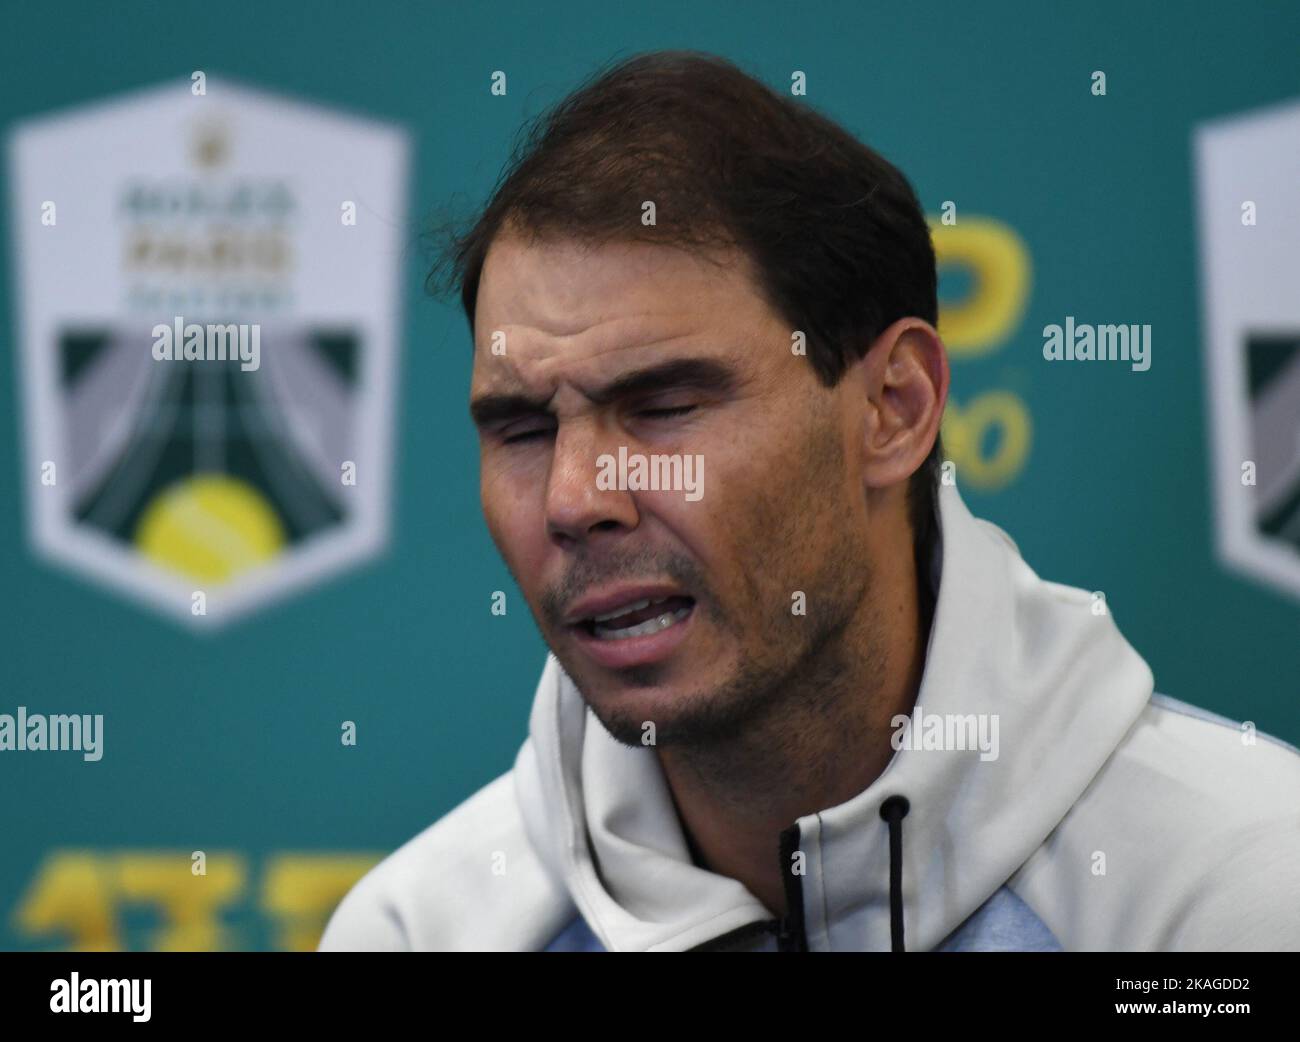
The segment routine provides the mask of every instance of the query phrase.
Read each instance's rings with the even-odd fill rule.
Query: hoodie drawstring
[[[789,871],[789,865],[800,844],[800,830],[797,822],[781,833],[780,846],[787,905],[786,915],[774,920],[751,923],[688,949],[694,951],[741,950],[748,946],[756,932],[776,934],[778,951],[808,951],[803,918],[803,894],[796,875]],[[880,808],[880,817],[888,823],[890,860],[889,891],[891,951],[905,952],[902,889],[902,819],[910,812],[910,803],[905,796],[895,795],[885,799]]]
[[[880,815],[889,825],[890,870],[889,884],[891,951],[905,952],[902,889],[902,820],[910,810],[910,803],[903,795],[893,795],[881,804]]]

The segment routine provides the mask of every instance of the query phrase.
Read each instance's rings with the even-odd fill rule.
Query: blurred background
[[[335,904],[364,870],[513,764],[546,650],[481,521],[475,437],[466,412],[471,340],[459,308],[422,293],[428,258],[419,234],[444,206],[466,215],[486,198],[522,126],[611,60],[649,50],[687,47],[726,56],[780,91],[806,81],[806,99],[891,159],[909,176],[934,226],[954,387],[943,433],[967,504],[1008,531],[1040,576],[1103,593],[1122,631],[1153,667],[1158,690],[1300,743],[1300,65],[1300,8],[1282,4],[1088,5],[707,4],[271,5],[226,3],[4,5],[0,57],[0,121],[6,144],[0,335],[0,714],[103,714],[103,756],[0,749],[0,947],[11,949],[311,949]],[[261,326],[260,365],[153,362],[146,348],[173,319]],[[1043,328],[1075,322],[1151,326],[1151,366],[1043,360]],[[492,614],[493,591],[507,591],[507,614]]]

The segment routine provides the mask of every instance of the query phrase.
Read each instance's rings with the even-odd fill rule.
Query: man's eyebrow
[[[473,399],[470,405],[471,418],[476,425],[482,427],[504,420],[546,412],[547,400],[533,398],[520,394],[485,394]]]
[[[621,375],[602,388],[590,392],[589,397],[598,404],[605,404],[619,398],[625,398],[654,391],[687,388],[718,393],[724,393],[734,388],[738,381],[733,367],[716,360],[705,358],[686,358],[673,360]]]
[[[631,397],[649,392],[688,388],[715,393],[726,393],[739,383],[733,367],[706,357],[673,360],[620,375],[604,387],[588,392],[588,398],[598,404],[606,404],[617,399]],[[496,394],[490,393],[476,397],[470,404],[470,413],[476,425],[483,426],[507,419],[547,412],[548,400],[515,393]]]

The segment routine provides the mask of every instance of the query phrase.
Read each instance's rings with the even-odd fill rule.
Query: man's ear
[[[867,409],[862,443],[863,481],[867,491],[883,489],[906,482],[926,459],[938,434],[949,387],[950,373],[946,350],[935,328],[922,318],[901,318],[881,333],[856,366]]]

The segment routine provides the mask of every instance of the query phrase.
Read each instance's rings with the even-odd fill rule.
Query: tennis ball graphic
[[[188,578],[209,583],[222,583],[278,555],[285,541],[285,533],[271,505],[256,489],[244,482],[223,474],[198,474],[177,483],[162,491],[147,505],[136,530],[135,541],[141,553],[160,566]]]

